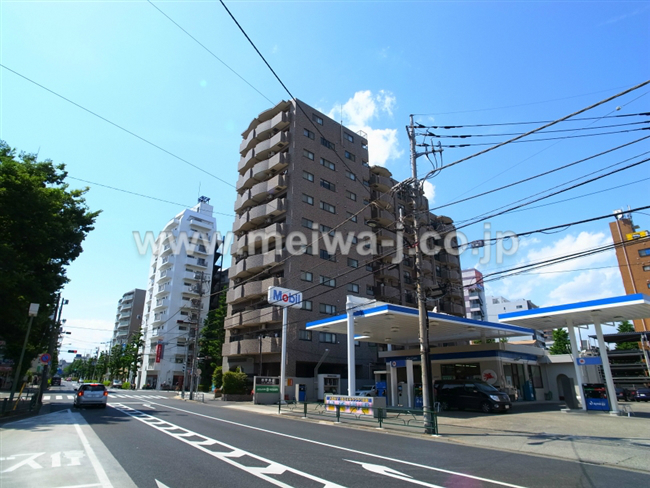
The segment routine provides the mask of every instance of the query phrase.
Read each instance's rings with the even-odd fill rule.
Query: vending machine
[[[340,375],[336,374],[319,374],[317,377],[317,396],[318,400],[324,400],[325,395],[332,394],[336,395],[340,394]]]

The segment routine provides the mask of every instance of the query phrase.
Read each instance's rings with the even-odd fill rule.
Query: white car
[[[80,386],[77,391],[74,400],[74,407],[80,408],[78,407],[89,405],[96,405],[102,408],[106,408],[107,403],[108,391],[104,385],[99,383],[87,383]]]

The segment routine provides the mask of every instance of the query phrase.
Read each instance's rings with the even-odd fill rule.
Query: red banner
[[[156,358],[155,362],[159,364],[161,360],[163,355],[163,344],[157,344],[156,353]]]

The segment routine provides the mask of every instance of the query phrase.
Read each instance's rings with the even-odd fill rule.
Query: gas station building
[[[602,381],[598,369],[601,363],[611,403],[610,410],[617,414],[618,407],[605,344],[602,335],[601,324],[650,317],[650,296],[638,294],[536,309],[500,315],[499,323],[480,321],[433,312],[427,313],[433,381],[451,379],[480,379],[508,393],[513,400],[564,400],[569,408],[587,408],[582,383],[598,383]],[[353,397],[355,389],[354,359],[354,343],[358,341],[386,344],[386,350],[379,353],[380,360],[386,362],[386,370],[375,371],[376,383],[386,388],[387,405],[413,407],[420,406],[421,365],[418,337],[418,309],[349,296],[345,314],[309,323],[306,330],[348,334],[348,394]],[[498,341],[503,338],[526,335],[534,336],[537,331],[567,327],[573,354],[551,356],[545,349],[531,345],[512,344]],[[581,357],[574,329],[581,325],[594,325],[598,339],[599,357]],[[470,341],[480,341],[479,344],[470,345]]]

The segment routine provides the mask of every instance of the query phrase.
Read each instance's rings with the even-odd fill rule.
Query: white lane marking
[[[61,400],[63,399],[62,395],[57,395],[55,399],[57,400]]]
[[[25,464],[33,469],[42,469],[42,466],[35,462],[34,459],[46,453],[42,452],[41,453],[27,454],[20,454],[12,456],[7,457],[2,460],[15,460],[19,456],[31,456],[26,459],[9,468],[2,471],[1,473],[7,473],[12,472]]]
[[[85,484],[83,485],[73,485],[69,486],[57,487],[58,488],[86,488],[99,487],[103,485],[99,484]]]
[[[444,488],[439,485],[432,484],[417,480],[416,480],[411,476],[392,469],[388,467],[379,465],[344,459],[345,461],[361,465],[365,469],[371,472],[407,482],[430,488]]]
[[[92,448],[81,428],[74,418],[70,409],[66,410],[70,418],[80,439],[82,444],[100,482],[99,485],[105,488],[113,488],[113,487],[107,475]]]
[[[45,401],[49,401],[50,399],[50,395],[43,395],[43,400]]]
[[[73,400],[74,399],[74,395],[67,395],[67,399],[69,400]]]
[[[186,413],[245,428],[309,443],[356,454],[383,460],[407,465],[439,472],[467,478],[513,488],[524,488],[523,486],[508,483],[463,473],[421,464],[371,453],[358,451],[353,449],[295,436],[258,427],[251,426],[240,423],[206,415],[175,407],[165,404],[160,404],[152,402],[153,405],[158,405],[162,407],[179,411]]]
[[[155,417],[121,404],[113,404],[112,406],[121,412],[134,418],[160,431],[235,467],[277,486],[285,488],[294,488],[293,486],[271,477],[269,475],[281,475],[288,472],[322,484],[322,488],[344,488],[343,486],[276,462],[197,433]],[[268,465],[263,467],[247,466],[236,461],[237,458],[250,457]],[[213,452],[204,446],[209,440],[212,445],[217,444],[229,450],[229,452]],[[191,441],[183,437],[188,435],[197,436],[203,440],[197,441]],[[166,430],[170,428],[181,430],[183,433],[172,433]],[[159,426],[160,421],[169,426],[165,428]]]
[[[56,452],[50,456],[52,460],[52,466],[53,468],[57,467],[61,467],[61,452]]]
[[[158,488],[169,488],[168,486],[162,483],[156,479],[155,480],[155,481],[157,485]]]

